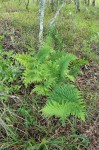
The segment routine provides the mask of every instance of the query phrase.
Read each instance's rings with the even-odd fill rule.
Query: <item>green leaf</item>
[[[65,85],[58,87],[54,90],[53,91],[49,96],[47,101],[45,107],[41,110],[45,116],[50,117],[52,117],[54,114],[57,118],[58,117],[63,121],[65,122],[66,118],[70,115],[73,115],[83,120],[84,122],[85,118],[85,105],[82,99],[80,91],[78,91],[75,87],[75,86],[67,84],[68,85]]]

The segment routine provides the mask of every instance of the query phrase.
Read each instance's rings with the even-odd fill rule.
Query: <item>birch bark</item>
[[[41,0],[40,4],[39,15],[40,26],[39,35],[39,39],[38,48],[40,48],[42,43],[43,37],[43,27],[44,17],[45,3],[46,0]]]
[[[64,2],[63,2],[59,9],[57,11],[54,17],[49,24],[50,28],[54,23],[61,10],[65,4]]]

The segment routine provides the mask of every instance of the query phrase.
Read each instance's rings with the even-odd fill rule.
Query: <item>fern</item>
[[[46,86],[42,85],[36,85],[34,89],[31,91],[34,92],[38,93],[38,95],[48,95],[49,94],[49,90]]]
[[[34,57],[32,57],[28,54],[21,54],[23,55],[18,54],[13,57],[18,60],[23,66],[27,68],[31,68],[31,65],[34,63],[32,62],[36,62],[35,61]]]
[[[44,45],[40,50],[37,55],[37,57],[38,61],[42,61],[44,59],[48,58],[49,55],[55,51],[51,48],[51,47],[46,44],[44,44]]]
[[[74,85],[70,85],[69,84],[61,86],[60,86],[55,89],[49,96],[47,101],[45,107],[41,110],[45,116],[50,117],[52,117],[54,114],[55,116],[60,118],[62,122],[62,124],[64,124],[66,119],[69,115],[73,115],[83,120],[84,122],[85,118],[85,105],[82,99],[80,91],[77,90]]]
[[[57,51],[53,50],[49,44],[50,44],[50,38],[48,38],[46,42],[41,48],[38,53],[36,53],[32,56],[29,54],[21,54],[23,55],[18,54],[13,58],[17,59],[24,67],[24,70],[22,78],[25,85],[27,86],[32,83],[35,83],[35,88],[34,86],[33,92],[35,92],[39,95],[48,95],[48,91],[50,93],[51,90],[57,85],[68,81],[74,81],[76,76],[75,75],[80,69],[80,67],[76,65],[76,64],[77,60],[78,60],[76,56],[70,53],[67,53],[63,51]],[[76,66],[76,70],[75,67],[75,65]]]
[[[70,81],[74,81],[75,77],[75,73],[76,75],[80,69],[81,64],[84,64],[84,61],[79,61],[76,56],[70,53],[66,53],[63,51],[57,51],[53,50],[47,43],[43,45],[43,46],[38,53],[33,56],[26,54],[19,55],[19,54],[14,57],[15,58],[24,66],[23,79],[24,84],[27,86],[28,84],[35,83],[35,87],[32,91],[39,95],[49,96],[48,97],[45,107],[41,110],[45,116],[50,117],[54,116],[59,117],[62,122],[62,124],[64,124],[66,119],[69,115],[73,115],[83,120],[85,120],[85,105],[82,99],[80,91],[77,90],[74,85],[68,85],[70,84],[65,85],[63,84]]]
[[[82,71],[80,69],[81,67],[89,63],[88,62],[88,61],[84,59],[77,59],[77,60],[73,62],[72,67],[71,65],[70,75],[73,75],[76,79],[77,75],[83,74],[82,73]]]
[[[67,54],[69,53],[65,54],[65,56],[63,56],[57,60],[57,61],[59,65],[59,70],[60,78],[64,78],[66,74],[65,73],[66,71],[67,75],[69,71],[68,68],[71,62],[77,59],[77,57],[75,55],[71,54]]]
[[[44,44],[44,45],[40,50],[38,53],[33,56],[31,56],[28,54],[23,54],[21,55],[19,54],[14,57],[16,59],[24,66],[23,79],[24,84],[27,86],[28,84],[35,83],[35,88],[34,89],[33,91],[37,93],[39,96],[39,94],[44,95],[48,95],[48,90],[50,94],[50,89],[54,88],[56,84],[59,84],[63,82],[68,78],[69,80],[74,81],[74,79],[73,75],[70,75],[69,70],[70,72],[69,67],[71,63],[72,62],[78,58],[75,55],[63,52],[57,51],[59,52],[57,52],[51,48],[51,47],[46,44]],[[36,86],[39,82],[39,87],[38,85]],[[40,90],[42,91],[39,91]],[[47,92],[44,92],[45,91]]]

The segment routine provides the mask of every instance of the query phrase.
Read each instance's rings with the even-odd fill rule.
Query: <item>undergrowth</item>
[[[84,123],[79,119],[85,120],[85,116],[87,111],[87,122],[91,123],[94,116],[94,112],[96,108],[95,102],[98,98],[97,91],[94,95],[94,91],[89,86],[83,89],[85,91],[79,91],[83,88],[76,84],[77,75],[83,76],[81,69],[85,66],[86,70],[90,69],[86,65],[88,62],[86,60],[98,62],[99,58],[98,53],[99,33],[99,9],[91,7],[83,8],[80,12],[76,14],[75,26],[75,30],[73,33],[74,6],[71,4],[64,7],[56,20],[54,28],[48,29],[48,22],[52,19],[56,12],[51,12],[51,7],[46,7],[46,12],[44,24],[44,39],[47,44],[46,37],[50,36],[52,40],[52,47],[45,43],[39,52],[35,51],[37,47],[38,41],[39,24],[38,19],[38,11],[39,7],[33,4],[29,5],[29,12],[25,8],[25,4],[19,5],[17,1],[13,1],[8,1],[0,4],[0,30],[3,30],[4,37],[2,37],[2,44],[0,41],[0,131],[0,149],[3,150],[17,149],[19,150],[23,149],[30,150],[50,150],[55,149],[62,150],[69,149],[67,150],[88,149],[90,141],[82,131],[79,131],[82,127]],[[85,109],[85,103],[87,103],[87,107]],[[79,130],[79,124],[81,124],[81,128]],[[17,55],[16,52],[22,53]],[[7,47],[11,44],[11,48]],[[92,80],[91,85],[92,87]]]
[[[48,134],[47,129],[49,126],[50,119],[48,119],[48,123],[45,121],[47,126],[44,127],[38,124],[39,115],[43,112],[44,116],[51,117],[55,116],[60,119],[61,123],[65,128],[65,123],[68,122],[68,116],[72,115],[81,119],[85,121],[85,105],[81,97],[81,93],[74,86],[69,84],[70,82],[74,82],[74,80],[80,72],[80,67],[87,62],[84,60],[78,60],[75,55],[59,51],[56,52],[54,49],[49,46],[50,42],[50,38],[48,38],[46,42],[38,53],[31,56],[30,54],[18,54],[14,56],[12,52],[5,52],[1,44],[1,70],[2,81],[0,89],[1,91],[6,97],[2,97],[1,93],[1,120],[0,124],[2,129],[1,136],[4,140],[1,146],[2,149],[12,147],[19,144],[19,148],[23,147],[24,138],[28,139],[27,144],[24,144],[25,149],[41,149],[42,146],[48,148],[49,142],[51,147],[53,147],[53,143],[50,143]],[[31,92],[33,99],[30,95],[31,101],[27,93],[24,97],[24,101],[20,100],[20,97],[12,94],[18,94],[19,90],[23,87],[19,84],[23,81],[20,80],[15,87],[15,81],[18,80],[23,71],[23,77],[22,78],[27,89],[30,84],[34,84],[33,90]],[[45,137],[42,136],[43,133],[40,133],[40,139],[37,139],[37,135],[32,142],[30,137],[29,139],[31,129],[35,125],[35,132],[40,132],[41,128],[44,133]],[[43,99],[47,100],[46,104],[42,109],[41,103]],[[25,68],[19,67],[19,64],[13,59],[17,59]],[[9,138],[9,141],[6,146],[6,138]],[[41,143],[36,145],[36,139],[38,142],[42,141]],[[52,133],[54,129],[51,123],[52,128],[50,132]],[[75,137],[75,131],[72,136]],[[34,117],[38,116],[37,119]],[[57,124],[59,124],[58,121],[57,119]],[[56,144],[54,147],[57,148]],[[20,137],[22,139],[19,141]],[[4,72],[2,72],[3,68]],[[30,102],[28,102],[28,98]],[[46,120],[44,118],[41,119]],[[57,141],[55,138],[55,142]],[[42,138],[46,137],[45,139]],[[70,145],[65,144],[68,146]],[[24,68],[24,73],[23,70]],[[48,96],[48,101],[47,99]],[[17,111],[16,109],[17,106]]]
[[[55,116],[60,118],[62,122],[63,126],[65,123],[65,121],[68,116],[71,115],[77,116],[83,120],[85,120],[85,112],[84,108],[85,106],[80,95],[81,95],[79,91],[78,90],[74,88],[74,86],[69,84],[71,80],[73,82],[75,79],[75,75],[77,76],[80,72],[80,66],[81,66],[87,62],[83,60],[78,61],[78,65],[76,60],[77,58],[76,56],[70,53],[66,53],[63,51],[56,51],[51,48],[48,44],[48,42],[49,44],[51,39],[49,37],[48,39],[39,51],[38,53],[31,57],[29,54],[24,54],[20,55],[18,54],[13,58],[16,58],[25,68],[25,70],[23,74],[23,81],[26,86],[31,83],[34,84],[34,88],[33,88],[32,92],[36,92],[37,95],[47,96],[51,95],[50,100],[47,104],[42,110],[42,111],[46,116],[50,117],[55,115]],[[55,92],[52,91],[55,90]]]

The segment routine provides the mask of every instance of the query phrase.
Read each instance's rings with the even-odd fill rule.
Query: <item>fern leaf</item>
[[[33,56],[32,58],[29,54],[24,54],[20,55],[22,54],[18,54],[14,56],[15,59],[21,63],[19,64],[22,64],[25,68],[29,68],[32,67],[30,66],[34,64],[32,63],[36,61],[35,60]]]
[[[69,72],[68,74],[69,71],[66,71],[65,74],[68,79],[73,82],[75,81],[75,79],[73,75],[69,75]]]
[[[81,99],[81,92],[76,89],[74,85],[66,84],[67,85],[57,87],[52,93],[52,95],[51,93],[48,99],[48,101],[53,100],[60,103],[64,101],[65,102],[66,101],[70,102],[69,101],[73,102],[79,100],[77,99]]]
[[[59,65],[60,77],[63,78],[65,77],[65,71],[68,71],[68,68],[71,62],[77,59],[77,57],[75,55],[71,54],[67,54],[69,53],[65,54],[65,56],[63,56],[59,59],[58,60]]]
[[[44,44],[44,45],[40,50],[37,55],[38,62],[39,61],[41,61],[46,58],[49,57],[50,53],[52,53],[54,51],[51,47],[46,44]]]
[[[34,83],[42,82],[41,72],[37,72],[37,70],[33,69],[35,70],[26,69],[23,74],[23,78],[25,85],[29,84]]]
[[[74,87],[76,86],[70,85],[69,84],[67,85],[61,86],[57,88],[52,92],[48,98],[47,102],[45,106],[42,110],[43,114],[48,117],[50,117],[54,115],[57,117],[58,117],[63,121],[67,120],[66,119],[69,115],[73,115],[83,120],[85,120],[85,105],[82,99],[80,91],[79,91]]]
[[[85,120],[85,112],[82,110],[83,108],[82,106],[82,109],[81,108],[81,106],[77,104],[69,102],[63,103],[61,103],[61,104],[54,101],[47,103],[46,105],[42,110],[43,114],[47,117],[51,117],[55,115],[55,116],[60,118],[62,120],[66,120],[66,119],[69,115],[73,115],[83,120],[84,122]]]
[[[40,95],[47,96],[49,93],[49,89],[45,87],[47,86],[40,85],[36,85],[34,89],[31,91],[34,92],[38,93],[38,95]]]

